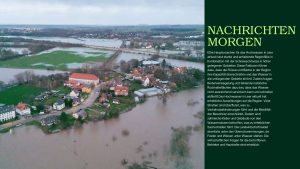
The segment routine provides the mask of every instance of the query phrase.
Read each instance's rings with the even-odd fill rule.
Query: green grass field
[[[35,96],[40,94],[43,90],[44,89],[28,86],[30,85],[19,85],[21,86],[16,86],[8,89],[4,91],[0,92],[0,103],[7,104],[13,104],[15,105],[19,103],[20,102],[31,103],[34,99]]]
[[[46,69],[66,70],[67,68],[66,64],[71,63],[77,63],[98,62],[102,62],[106,60],[105,53],[99,53],[96,55],[92,57],[87,57],[79,55],[73,52],[65,51],[54,51],[54,52],[37,55],[36,55],[29,57],[23,57],[10,60],[2,61],[0,63],[0,67],[24,68]],[[36,64],[38,65],[33,65]]]

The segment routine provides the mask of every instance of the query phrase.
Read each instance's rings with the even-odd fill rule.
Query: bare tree
[[[120,62],[120,69],[123,73],[124,72],[128,73],[130,71],[130,67],[128,63],[126,61],[122,60]]]
[[[25,82],[28,82],[32,80],[34,75],[33,71],[31,70],[26,71],[24,72],[24,76]]]
[[[18,73],[20,74],[17,74],[14,76],[16,80],[17,83],[24,83],[25,81],[25,77],[23,73]]]

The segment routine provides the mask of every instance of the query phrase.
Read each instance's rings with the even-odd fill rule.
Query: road
[[[52,113],[48,114],[34,116],[27,118],[22,117],[21,119],[11,122],[0,125],[0,130],[13,127],[19,124],[24,124],[35,120],[39,120],[38,121],[49,116],[55,115],[59,115],[63,112],[65,112],[69,114],[73,114],[73,113],[78,111],[78,110],[87,108],[93,105],[93,104],[96,100],[99,94],[100,90],[100,85],[97,85],[92,91],[88,98],[82,103],[79,105],[75,107],[61,111],[53,111]]]

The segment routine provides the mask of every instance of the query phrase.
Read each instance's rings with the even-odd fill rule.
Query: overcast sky
[[[98,25],[122,25],[151,24],[204,24],[204,0],[0,0],[0,24],[75,24]]]

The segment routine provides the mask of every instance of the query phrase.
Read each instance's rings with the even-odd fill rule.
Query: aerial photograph
[[[204,28],[204,0],[44,0],[0,0],[0,169],[204,169]]]

